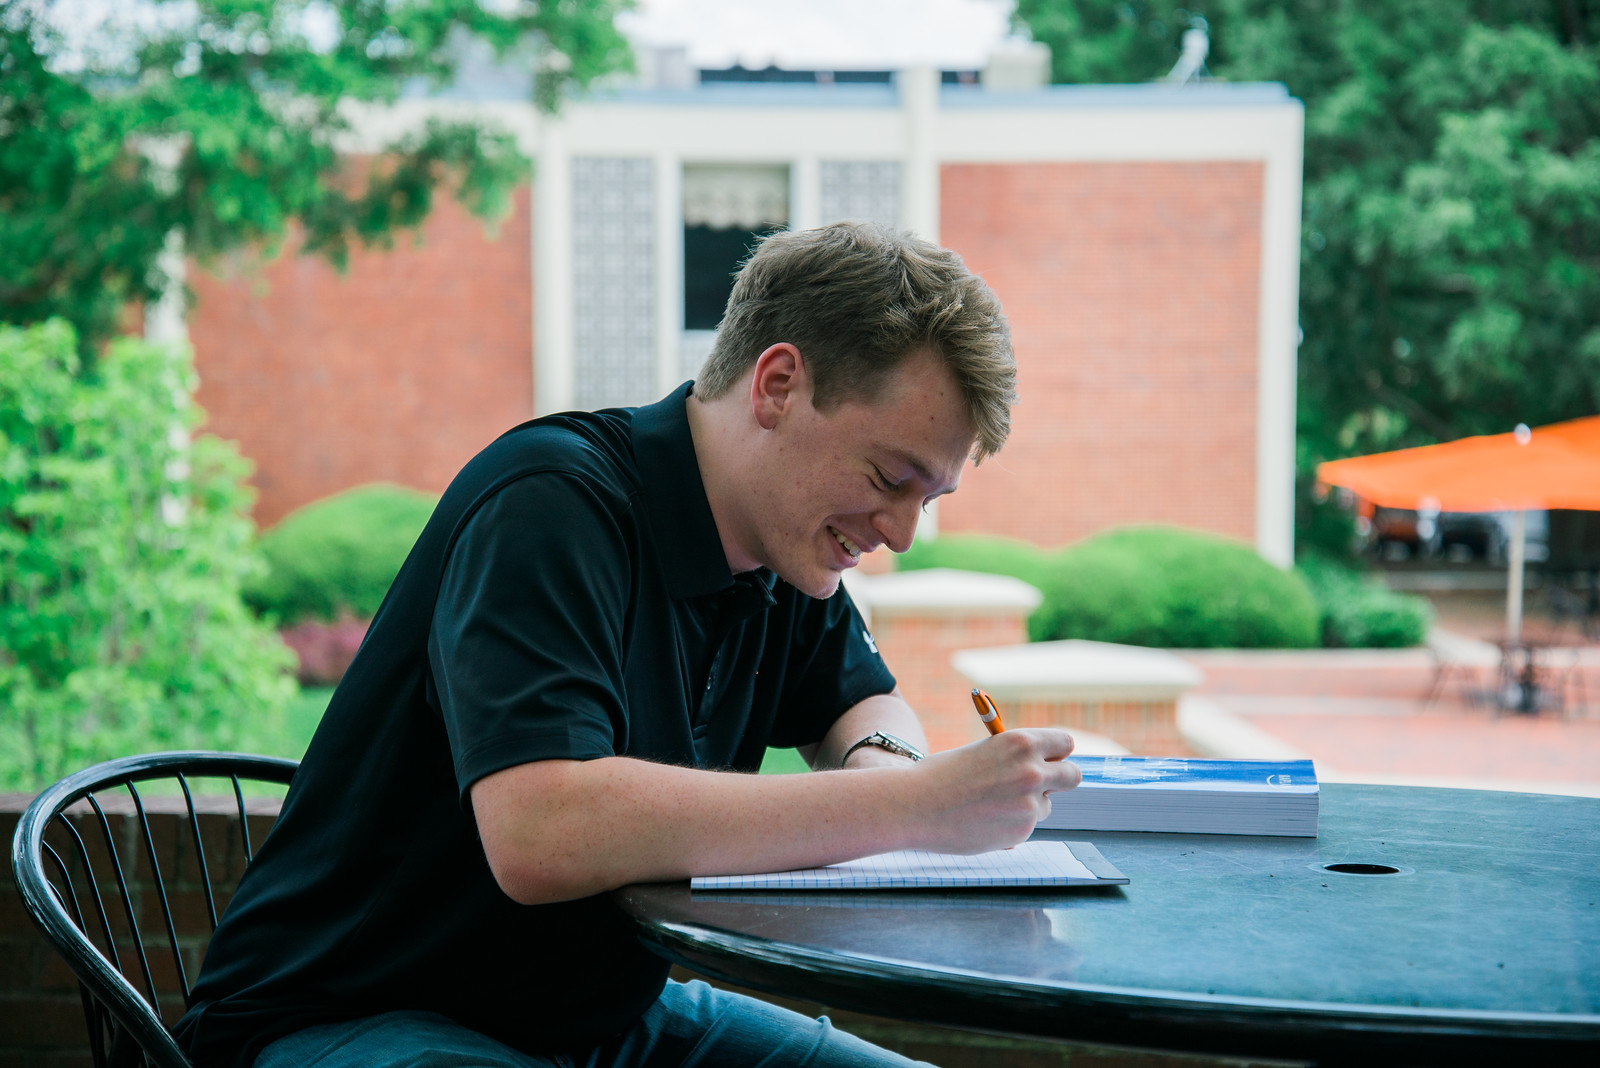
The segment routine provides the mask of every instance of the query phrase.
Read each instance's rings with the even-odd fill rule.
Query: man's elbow
[[[593,872],[575,863],[547,853],[537,857],[527,855],[523,850],[494,849],[486,840],[485,853],[492,874],[502,893],[520,905],[541,905],[573,900],[590,896],[605,889]]]
[[[561,793],[574,787],[569,778],[576,764],[553,761],[514,767],[485,777],[470,788],[473,812],[484,854],[497,885],[512,900],[525,905],[546,904],[586,897],[606,889],[593,864],[592,851],[582,848],[583,833],[568,821],[558,820],[557,813],[571,810]]]

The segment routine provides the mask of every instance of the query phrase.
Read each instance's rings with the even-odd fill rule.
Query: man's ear
[[[769,347],[758,357],[752,378],[750,396],[752,412],[758,424],[765,430],[774,429],[780,419],[799,400],[809,398],[810,390],[803,359],[798,349],[790,343],[779,343]]]

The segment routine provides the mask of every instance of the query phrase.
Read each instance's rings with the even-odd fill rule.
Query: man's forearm
[[[486,855],[500,887],[514,900],[529,904],[575,899],[634,882],[812,867],[905,847],[967,853],[1012,845],[1025,839],[1049,808],[1045,794],[1077,785],[1078,769],[1064,760],[1073,745],[1066,731],[1042,729],[1010,732],[915,763],[798,775],[761,776],[669,766],[619,756],[581,761],[541,761],[507,769],[474,783],[470,796]]]
[[[584,761],[544,761],[508,769],[474,784],[472,799],[486,853],[498,881],[509,896],[528,904],[582,897],[632,882],[680,879],[690,876],[810,867],[901,847],[918,835],[907,788],[894,780],[904,769],[777,776],[763,776],[701,770],[615,757]]]

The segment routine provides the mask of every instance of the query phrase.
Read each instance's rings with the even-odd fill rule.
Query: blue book
[[[1125,756],[1085,756],[1070,758],[1082,769],[1083,781],[1076,789],[1051,795],[1052,811],[1038,827],[1064,830],[1143,831],[1316,837],[1319,793],[1314,767],[1310,760],[1274,761]]]

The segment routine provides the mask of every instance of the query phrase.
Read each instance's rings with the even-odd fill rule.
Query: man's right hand
[[[919,777],[920,815],[927,841],[921,848],[942,852],[969,854],[1016,845],[1027,838],[1037,823],[1051,812],[1047,793],[1075,788],[1081,780],[1081,770],[1067,759],[1075,746],[1069,731],[1057,728],[1022,728],[1007,731],[956,749],[933,754],[907,772]]]

